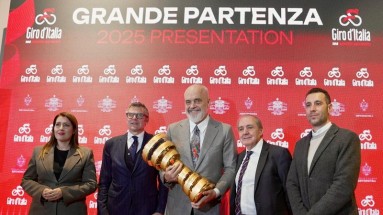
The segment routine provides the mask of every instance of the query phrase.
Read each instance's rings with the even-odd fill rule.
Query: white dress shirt
[[[202,149],[202,146],[203,142],[206,132],[207,126],[210,118],[208,115],[206,118],[197,125],[200,132],[200,149]],[[190,126],[190,141],[191,141],[194,131],[194,129],[196,125],[195,123],[189,120]]]
[[[248,165],[245,172],[243,176],[242,182],[241,203],[240,201],[242,215],[243,214],[250,215],[257,215],[254,197],[255,181],[255,176],[258,163],[262,148],[263,144],[263,139],[262,139],[250,150],[253,151],[253,152],[250,157]],[[242,167],[242,163],[241,166],[238,170],[235,180],[236,186],[238,183],[239,175]],[[241,162],[243,163],[244,158]]]
[[[135,140],[131,137],[136,136],[138,137],[138,145],[137,149],[136,153],[137,152],[141,149],[143,141],[145,131],[144,133],[144,131],[139,134],[137,135],[134,135],[129,132],[128,131],[127,137],[128,135],[127,139],[127,143],[128,149],[130,148],[134,141]]]

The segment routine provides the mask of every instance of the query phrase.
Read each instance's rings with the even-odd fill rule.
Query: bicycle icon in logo
[[[35,21],[36,24],[41,25],[46,22],[49,25],[53,25],[56,21],[56,17],[53,13],[55,12],[55,9],[53,8],[47,8],[43,10],[43,13],[36,16]]]
[[[312,74],[311,67],[305,67],[299,72],[301,73],[299,73],[301,77],[312,77]]]
[[[29,134],[31,131],[30,124],[28,123],[24,123],[26,124],[22,124],[24,125],[18,129],[19,134],[24,134],[22,133]]]
[[[110,75],[115,75],[116,73],[115,65],[109,65],[108,67],[104,69],[104,73],[105,75],[112,74]]]
[[[360,71],[357,72],[356,75],[357,78],[368,78],[369,76],[369,72],[368,74],[367,68],[361,68]]]
[[[222,75],[222,76],[226,76],[227,74],[226,66],[222,65],[218,67],[219,68],[214,70],[214,74],[217,76]]]
[[[78,127],[78,135],[83,135],[84,133],[84,128],[82,124],[79,124]]]
[[[165,133],[166,135],[167,131],[166,126],[160,126],[160,128],[154,132],[156,133],[154,134]]]
[[[346,15],[342,15],[339,17],[339,21],[340,25],[344,26],[348,26],[350,23],[355,26],[360,26],[362,24],[362,20],[360,16],[358,15],[359,11],[359,9],[349,9],[346,11]]]
[[[247,66],[247,68],[242,71],[242,74],[245,76],[254,76],[256,73],[254,67],[255,66]]]
[[[371,136],[370,130],[364,130],[360,135],[359,133],[359,138],[361,141],[364,140],[370,141],[372,138],[372,134]]]
[[[342,75],[341,74],[339,70],[339,67],[336,67],[332,68],[328,73],[328,77],[332,78],[333,77],[338,78]]]
[[[135,67],[131,69],[131,74],[134,75],[142,75],[143,74],[143,70],[142,65],[136,65]]]
[[[312,130],[313,129],[305,129],[305,130],[302,134],[301,132],[300,138],[302,138],[308,135]]]
[[[368,206],[373,207],[375,204],[375,200],[374,202],[373,197],[372,195],[368,195],[361,201],[361,205],[364,207]]]
[[[186,71],[186,73],[188,76],[193,75],[198,75],[199,71],[198,70],[197,65],[193,65],[191,66]]]
[[[20,185],[18,186],[14,189],[12,191],[12,196],[23,196],[24,195],[24,191]]]
[[[102,137],[103,135],[110,136],[111,134],[111,130],[110,125],[104,125],[103,128],[102,127],[99,131],[99,133]]]
[[[283,130],[282,128],[277,128],[271,135],[272,139],[278,139],[276,138],[280,139],[284,139],[284,135]]]
[[[33,65],[29,65],[31,66],[25,70],[26,74],[33,74],[33,75],[37,73],[37,68],[36,64],[31,64]]]
[[[81,67],[77,69],[77,73],[80,75],[84,74],[85,75],[89,74],[89,66],[87,65],[82,65]]]
[[[280,77],[284,76],[283,66],[282,68],[282,66],[279,66],[275,67],[275,69],[271,71],[271,75],[274,77],[278,76]]]
[[[241,141],[241,140],[238,139],[237,142],[237,147],[244,147],[244,146]]]
[[[51,74],[55,75],[56,74],[57,74],[61,75],[63,72],[63,70],[62,65],[56,65],[53,69],[52,67]]]
[[[170,70],[170,66],[168,65],[163,65],[163,67],[158,70],[158,74],[161,75],[170,75],[171,71]]]
[[[52,132],[52,130],[53,124],[51,124],[46,128],[45,129],[45,134],[51,134]]]

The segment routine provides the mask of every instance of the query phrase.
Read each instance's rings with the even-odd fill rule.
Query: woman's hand
[[[46,188],[43,190],[42,197],[48,201],[56,201],[62,198],[62,192],[60,188],[50,189],[51,188]]]

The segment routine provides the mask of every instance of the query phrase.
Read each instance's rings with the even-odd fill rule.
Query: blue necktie
[[[248,165],[249,159],[253,151],[247,151],[246,154],[246,156],[242,164],[242,165],[239,176],[238,181],[236,194],[235,203],[235,215],[242,215],[240,204],[241,200],[242,178],[243,179],[244,174]]]
[[[138,145],[138,137],[136,136],[132,136],[133,140],[134,140],[130,148],[129,149],[131,156],[134,162],[135,159],[135,156],[137,151]]]

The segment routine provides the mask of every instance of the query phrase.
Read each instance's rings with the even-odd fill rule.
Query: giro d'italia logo
[[[45,8],[42,13],[37,15],[35,18],[35,23],[38,25],[44,25],[42,24],[53,25],[56,21],[56,15],[54,14],[55,10],[54,8]]]
[[[358,15],[359,13],[359,9],[348,9],[345,15],[341,15],[339,18],[339,21],[340,25],[345,26],[351,25],[356,26],[356,27],[361,25],[362,23],[362,18]]]
[[[186,75],[191,76],[197,76],[199,73],[198,66],[196,65],[191,65],[186,71]]]
[[[55,8],[45,8],[42,12],[38,13],[35,18],[35,22],[37,26],[36,28],[32,27],[28,27],[26,30],[26,35],[25,33],[26,38],[25,43],[29,44],[34,42],[39,43],[56,43],[60,42],[61,39],[63,34],[63,30],[55,25],[56,25],[57,17],[55,14]]]
[[[371,33],[368,29],[362,28],[363,21],[361,11],[357,8],[350,8],[345,11],[345,13],[339,16],[338,20],[340,27],[336,27],[332,28],[331,33],[332,41],[332,45],[337,46],[371,46]]]

